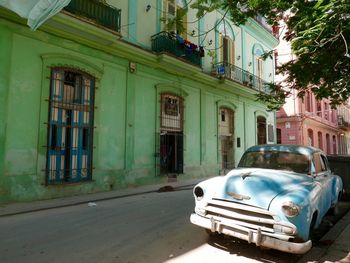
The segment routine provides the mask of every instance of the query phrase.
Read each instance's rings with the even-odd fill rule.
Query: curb
[[[12,203],[8,204],[0,205],[0,217],[4,217],[33,212],[71,206],[79,205],[91,202],[104,201],[132,196],[158,192],[177,191],[186,190],[182,188],[191,187],[204,180],[208,178],[200,178],[202,179],[189,180],[181,182],[172,183],[168,183],[153,185],[143,186],[139,187],[120,190],[90,194],[68,197],[45,200],[36,201],[25,203]],[[162,187],[166,187],[170,186],[169,190],[160,191]]]
[[[312,249],[299,260],[298,263],[313,262],[318,262],[325,256],[332,245],[343,232],[347,227],[350,223],[350,211],[346,213],[342,216],[342,217],[320,240],[322,242],[328,245],[318,246],[312,247]],[[333,242],[328,242],[331,241]]]

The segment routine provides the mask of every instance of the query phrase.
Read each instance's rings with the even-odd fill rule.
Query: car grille
[[[252,206],[241,204],[226,200],[222,199],[211,199],[205,208],[206,212],[206,217],[213,218],[218,221],[224,221],[230,224],[239,225],[247,228],[256,230],[259,229],[266,232],[274,233],[274,225],[276,222],[273,217],[272,213],[264,209]]]

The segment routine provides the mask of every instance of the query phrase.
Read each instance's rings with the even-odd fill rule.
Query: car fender
[[[302,185],[279,194],[272,200],[269,207],[269,211],[273,212],[280,221],[290,222],[296,226],[297,230],[297,235],[304,240],[308,240],[309,236],[309,232],[312,219],[315,211],[318,215],[320,207],[320,201],[319,203],[322,188],[319,184],[315,183],[312,184]],[[299,206],[300,210],[298,215],[294,217],[288,217],[284,214],[282,210],[282,205],[286,202],[292,202]],[[317,225],[321,222],[317,217]]]

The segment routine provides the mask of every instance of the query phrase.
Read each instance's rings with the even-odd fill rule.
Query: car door
[[[314,154],[314,162],[316,167],[317,173],[315,179],[316,182],[318,182],[322,189],[320,193],[319,200],[319,214],[322,218],[323,217],[329,209],[331,205],[331,197],[332,197],[331,193],[332,189],[332,178],[331,174],[326,157],[322,154],[321,153],[318,153]]]

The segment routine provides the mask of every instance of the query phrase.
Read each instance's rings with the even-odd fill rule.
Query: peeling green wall
[[[111,36],[113,44],[105,45],[68,34],[64,37],[58,36],[61,31],[47,27],[34,32],[19,23],[0,18],[0,47],[0,101],[0,202],[13,201],[26,201],[105,191],[146,184],[166,182],[168,178],[156,176],[155,157],[156,135],[159,131],[159,92],[166,91],[184,94],[185,111],[184,134],[184,174],[178,176],[179,181],[188,178],[209,176],[219,174],[220,160],[218,137],[218,110],[221,105],[227,105],[235,111],[235,139],[240,138],[242,147],[235,149],[235,161],[237,162],[246,148],[257,143],[251,138],[256,138],[256,112],[263,112],[267,117],[268,123],[274,124],[274,114],[267,113],[263,104],[256,102],[252,91],[231,81],[220,81],[203,73],[199,69],[167,56],[158,56],[140,49],[130,47]],[[46,154],[50,65],[76,67],[96,77],[94,132],[93,169],[92,182],[78,184],[54,185],[45,185]],[[133,74],[129,70],[129,61],[136,62],[136,70]],[[159,66],[162,62],[165,66]]]

